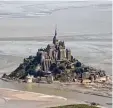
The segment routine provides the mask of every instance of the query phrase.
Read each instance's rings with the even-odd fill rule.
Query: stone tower
[[[66,50],[62,48],[59,48],[58,51],[58,59],[60,60],[64,60],[66,57]]]
[[[66,50],[66,58],[69,60],[71,60],[71,50],[67,49]]]

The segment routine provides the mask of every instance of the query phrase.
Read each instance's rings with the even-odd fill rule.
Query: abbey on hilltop
[[[56,80],[59,80],[59,78],[65,79],[65,81],[68,81],[69,78],[71,82],[76,80],[74,79],[81,80],[82,83],[84,79],[88,79],[92,81],[96,80],[98,78],[106,76],[105,71],[103,70],[99,70],[92,67],[87,66],[82,63],[73,57],[71,53],[71,50],[66,48],[65,45],[64,41],[61,41],[57,39],[57,29],[55,29],[55,33],[54,35],[52,44],[48,44],[46,48],[42,49],[38,49],[36,56],[29,56],[29,57],[24,59],[23,61],[24,62],[20,64],[19,67],[8,75],[4,74],[3,77],[3,78],[12,79],[30,79],[30,83],[31,82],[33,81],[31,79],[35,78],[36,80],[39,76],[40,78],[43,77],[49,78],[51,79],[52,77]],[[53,79],[51,80],[52,82],[53,80]]]
[[[72,61],[73,57],[72,58],[71,51],[70,50],[65,48],[65,44],[64,41],[59,41],[57,38],[57,32],[55,28],[55,34],[53,38],[53,43],[52,44],[48,44],[46,48],[44,49],[39,49],[37,53],[37,55],[40,59],[41,58],[39,62],[38,62],[41,66],[43,71],[48,71],[50,67],[53,62],[56,63],[62,61],[67,61],[65,60]]]

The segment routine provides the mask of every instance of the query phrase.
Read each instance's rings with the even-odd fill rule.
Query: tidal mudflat
[[[84,4],[84,2],[58,3],[45,3],[41,3],[41,7],[38,2],[34,3],[25,3],[7,2],[0,2],[2,6],[2,11],[0,15],[0,74],[5,73],[3,72],[9,73],[15,69],[22,61],[24,57],[28,57],[29,55],[33,55],[37,53],[38,48],[44,47],[49,43],[51,43],[54,32],[55,25],[57,24],[58,32],[58,38],[62,40],[66,41],[66,45],[72,50],[72,54],[78,59],[85,64],[94,66],[98,68],[104,69],[107,73],[107,74],[112,75],[112,18],[112,6],[111,2],[104,3],[102,2],[97,2],[96,4],[93,2],[88,2]],[[74,100],[78,100],[87,102],[91,102],[93,101],[99,103],[107,108],[111,108],[111,98],[89,94],[79,93],[77,91],[67,91],[67,85],[57,84],[50,85],[46,84],[25,84],[10,82],[5,82],[0,79],[0,88],[9,88],[28,91],[42,93],[50,95],[55,95],[62,96],[66,98]],[[37,11],[37,7],[42,9],[39,11]],[[29,102],[24,101],[23,104],[27,104]],[[54,88],[59,86],[60,90]],[[37,12],[42,14],[33,14]],[[65,87],[61,90],[63,85]],[[46,6],[46,10],[44,10],[45,8]],[[14,5],[14,7],[11,6]],[[59,6],[60,3],[60,8]],[[6,10],[8,11],[3,11]],[[10,103],[13,104],[15,103]]]

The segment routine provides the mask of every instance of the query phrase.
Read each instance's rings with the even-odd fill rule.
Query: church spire
[[[55,26],[55,35],[54,35],[56,38],[57,34],[57,26]]]
[[[56,40],[58,39],[56,39],[57,33],[57,26],[55,26],[55,33],[53,39],[53,44],[56,44]]]

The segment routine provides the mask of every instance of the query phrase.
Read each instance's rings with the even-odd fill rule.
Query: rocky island
[[[45,77],[47,82],[50,83],[51,83],[55,80],[61,81],[64,82],[73,82],[80,81],[80,83],[87,82],[96,82],[97,80],[102,81],[106,81],[108,78],[105,71],[103,70],[97,69],[93,67],[87,66],[75,58],[74,57],[71,53],[71,50],[66,48],[65,46],[65,42],[57,39],[57,31],[55,28],[55,33],[53,38],[53,42],[52,44],[48,44],[46,48],[42,49],[38,49],[36,56],[29,56],[28,58],[24,58],[23,63],[20,64],[19,67],[9,74],[10,75],[3,74],[2,79],[15,80],[26,82],[39,82],[41,81],[41,77]]]

